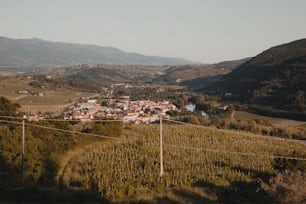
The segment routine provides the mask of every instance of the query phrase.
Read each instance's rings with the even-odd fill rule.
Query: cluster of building
[[[45,95],[42,93],[32,91],[24,90],[20,90],[15,93],[20,94],[21,94],[29,96],[39,96],[43,97]]]
[[[110,100],[106,102],[100,104],[96,99],[92,99],[84,103],[77,103],[70,107],[68,111],[64,113],[64,119],[74,119],[84,121],[89,121],[96,118],[108,117],[120,120],[122,120],[126,123],[146,123],[144,124],[152,123],[158,120],[160,116],[169,117],[166,111],[177,110],[176,106],[168,101],[155,102],[147,100],[131,101],[127,99],[115,100]]]

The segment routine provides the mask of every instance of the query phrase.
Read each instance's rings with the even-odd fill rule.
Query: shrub
[[[274,177],[270,179],[270,194],[273,200],[278,203],[288,204],[297,203],[305,203],[306,201],[306,174],[299,171],[297,172],[287,171],[287,170],[283,172],[278,174]]]

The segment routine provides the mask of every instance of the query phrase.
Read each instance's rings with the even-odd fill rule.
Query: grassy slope
[[[306,156],[305,143],[289,140],[251,135],[244,132],[226,131],[191,127],[180,125],[170,125],[165,122],[163,131],[164,139],[164,161],[165,173],[161,180],[159,176],[159,125],[125,126],[121,139],[128,139],[128,142],[92,139],[89,144],[85,137],[78,137],[81,145],[61,156],[61,167],[54,185],[50,189],[34,188],[23,191],[13,190],[0,191],[0,202],[30,202],[35,203],[44,201],[51,203],[98,203],[102,202],[113,203],[240,203],[272,203],[266,192],[268,179],[275,173],[272,163],[274,159],[251,155],[238,155],[234,152],[254,153],[264,155],[276,155],[289,156],[291,152],[297,151]],[[98,198],[102,191],[105,198]],[[59,183],[60,189],[56,188]]]
[[[240,120],[254,120],[256,119],[261,120],[265,120],[271,123],[280,122],[278,121],[287,120],[285,119],[275,118],[271,117],[263,116],[252,113],[247,112],[243,111],[235,111],[235,119]]]
[[[304,121],[293,120],[282,118],[277,118],[265,116],[260,115],[243,111],[235,111],[234,118],[237,120],[247,121],[250,120],[263,120],[268,122],[273,126],[279,128],[285,128],[289,130],[294,131],[305,129],[306,129],[306,122]]]
[[[172,67],[167,70],[165,70],[165,74],[153,80],[154,83],[159,83],[157,84],[164,83],[175,83],[179,84],[180,82],[192,80],[199,78],[212,77],[217,75],[221,75],[229,73],[231,70],[225,68],[221,69],[222,68],[217,68],[213,65],[186,65],[182,66],[178,66]]]
[[[305,143],[266,137],[250,136],[246,133],[228,132],[213,130],[198,129],[193,127],[164,125],[164,159],[165,173],[163,179],[159,179],[158,126],[152,126],[135,126],[124,130],[125,138],[130,138],[130,143],[106,143],[86,153],[82,152],[77,156],[78,160],[72,160],[69,164],[71,170],[67,176],[67,180],[76,181],[80,186],[90,188],[94,186],[107,198],[116,203],[126,202],[161,203],[183,203],[190,202],[194,203],[235,202],[266,202],[270,201],[265,191],[269,177],[276,173],[272,165],[274,159],[264,157],[241,155],[228,152],[238,152],[253,153],[263,155],[276,155],[289,156],[290,152],[297,151],[306,156]],[[172,145],[204,149],[208,150],[178,148]]]
[[[17,103],[21,104],[22,110],[27,111],[29,110],[34,111],[54,111],[60,108],[64,105],[68,104],[82,97],[88,97],[93,95],[93,93],[89,93],[69,90],[67,89],[55,89],[57,90],[47,88],[43,89],[30,87],[29,83],[34,80],[24,77],[5,77],[0,79],[0,95],[8,98],[12,100]],[[43,97],[39,96],[29,96],[25,94],[19,94],[16,92],[21,90],[30,90],[36,92],[43,93],[44,95]]]

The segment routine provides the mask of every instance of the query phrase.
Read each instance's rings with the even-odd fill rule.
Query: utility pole
[[[160,177],[162,177],[164,172],[163,165],[163,137],[162,132],[163,134],[162,127],[162,117],[160,114]]]
[[[25,120],[23,120],[22,123],[22,186],[24,186],[24,181],[25,177],[24,173],[25,167],[25,160],[24,162],[25,158]]]

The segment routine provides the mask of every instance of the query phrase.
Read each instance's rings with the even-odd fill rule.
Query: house
[[[87,102],[87,103],[92,104],[96,104],[97,103],[97,99],[89,99]]]
[[[20,90],[16,92],[19,94],[26,94],[30,93],[26,90]]]
[[[231,97],[232,95],[232,93],[228,92],[227,91],[224,95],[224,97]]]

